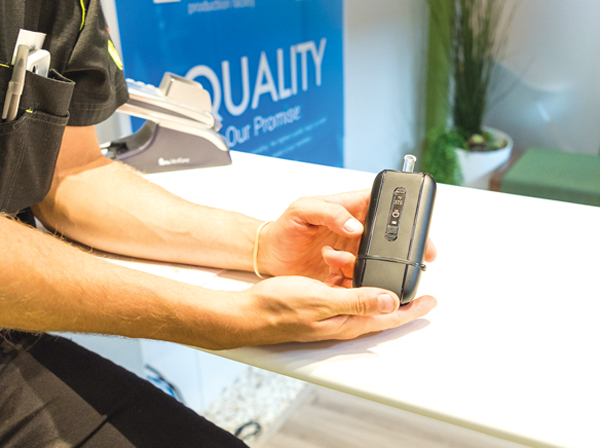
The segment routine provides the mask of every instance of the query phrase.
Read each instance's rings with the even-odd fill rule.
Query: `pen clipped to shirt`
[[[18,45],[16,59],[13,66],[13,73],[9,82],[5,99],[2,115],[2,119],[6,121],[12,121],[16,118],[20,101],[24,88],[27,65],[27,61],[29,54],[29,47],[26,45]]]

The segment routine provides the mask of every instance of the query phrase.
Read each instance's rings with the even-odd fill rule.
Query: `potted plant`
[[[483,126],[483,120],[489,105],[489,97],[496,70],[496,63],[504,56],[510,20],[506,21],[506,26],[500,27],[506,0],[437,0],[437,5],[430,1],[432,22],[431,26],[444,35],[444,52],[447,59],[447,87],[446,91],[447,114],[445,126],[433,128],[427,134],[427,146],[423,156],[423,170],[431,173],[440,182],[486,188],[489,176],[494,169],[509,159],[512,148],[512,141],[509,136],[497,130]],[[446,1],[445,8],[433,8]],[[436,70],[430,66],[428,70]]]

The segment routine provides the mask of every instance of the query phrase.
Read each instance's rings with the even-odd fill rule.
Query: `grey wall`
[[[129,117],[119,114],[115,114],[104,122],[96,126],[96,132],[100,143],[111,141],[123,136],[131,134],[131,122]],[[109,27],[112,40],[117,50],[122,55],[121,51],[120,38],[116,9],[114,0],[101,0],[102,7]]]
[[[427,2],[423,0],[345,0],[345,7],[345,153],[345,167],[374,173],[386,168],[398,169],[405,154],[414,152],[420,145],[424,124],[424,104],[428,13]]]
[[[515,140],[515,147],[526,148],[534,146],[561,149],[565,151],[593,154],[599,154],[600,142],[600,31],[600,3],[596,0],[506,0],[509,5],[516,7],[506,59],[502,64],[497,92],[507,92],[488,114],[487,123],[508,132]]]

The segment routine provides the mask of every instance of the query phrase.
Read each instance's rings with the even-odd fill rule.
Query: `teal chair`
[[[503,192],[570,202],[591,205],[600,206],[600,157],[595,155],[568,153],[562,151],[534,148],[527,150],[508,171],[502,180],[500,190]]]

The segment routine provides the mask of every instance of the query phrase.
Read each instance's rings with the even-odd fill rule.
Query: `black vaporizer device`
[[[423,262],[436,191],[436,182],[430,174],[413,172],[416,159],[413,155],[406,155],[404,163],[403,171],[384,170],[376,176],[372,190],[370,203],[363,234],[355,263],[353,282],[355,287],[368,286],[383,288],[395,292],[400,299],[400,305],[408,305],[415,297],[421,273],[426,268]]]

